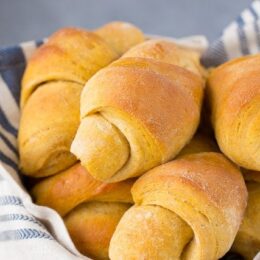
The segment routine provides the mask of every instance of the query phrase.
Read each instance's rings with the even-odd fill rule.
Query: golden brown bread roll
[[[64,219],[66,225],[68,229],[70,235],[73,241],[78,249],[81,253],[94,259],[108,259],[108,253],[109,243],[111,238],[118,223],[122,216],[125,212],[130,206],[130,204],[114,202],[91,202],[87,203],[83,203],[70,212]]]
[[[135,180],[131,179],[121,182],[111,184],[103,183],[95,179],[78,163],[68,169],[53,176],[48,177],[38,182],[31,191],[31,194],[37,204],[50,207],[56,210],[63,218],[73,241],[80,252],[95,259],[107,259],[109,243],[112,235],[118,222],[123,214],[130,206],[133,202],[130,190]]]
[[[240,227],[233,245],[232,250],[244,256],[248,260],[252,260],[257,254],[260,250],[260,172],[246,172],[244,175],[247,181],[246,183],[248,191],[248,203],[244,218],[242,223]]]
[[[260,120],[260,54],[235,59],[228,62],[215,69],[209,77],[208,84],[208,97],[212,112],[212,121],[214,128],[217,141],[222,152],[226,154],[229,158],[242,167],[253,170],[260,171],[260,136],[259,132]]]
[[[56,210],[61,216],[65,216],[70,211],[82,202],[89,201],[102,201],[111,202],[115,201],[125,203],[132,203],[132,197],[130,193],[130,190],[135,180],[131,179],[122,182],[110,184],[104,183],[95,179],[78,163],[68,169],[53,176],[46,178],[35,185],[31,191],[31,194],[36,204],[50,207]]]
[[[132,193],[135,204],[122,217],[110,242],[109,255],[112,260],[121,259],[160,259],[215,260],[220,258],[230,249],[243,217],[247,199],[247,192],[243,178],[237,167],[219,153],[211,152],[185,155],[180,158],[151,170],[137,180],[132,189]]]
[[[113,22],[105,25],[95,30],[95,33],[104,39],[109,46],[112,46],[115,51],[120,55],[124,54],[127,50],[134,46],[138,43],[140,43],[144,41],[144,36],[142,32],[136,27],[129,23],[123,22]]]
[[[200,61],[200,54],[193,50],[177,45],[173,42],[161,39],[155,39],[153,40],[145,41],[132,48],[123,55],[123,57],[129,57],[150,58],[155,59],[163,62],[173,64],[179,66],[188,70],[200,76],[205,76],[205,69],[201,66]]]
[[[114,60],[118,58],[121,54],[134,45],[144,40],[143,35],[140,30],[132,25],[118,22],[107,24],[104,28],[100,28],[97,33],[87,31],[82,29],[70,28],[61,29],[50,37],[47,42],[36,51],[27,66],[22,82],[21,102],[22,112],[18,138],[20,157],[20,164],[22,173],[36,177],[41,177],[50,175],[67,168],[76,162],[76,158],[70,152],[70,146],[79,124],[79,104],[81,91],[86,81],[100,69],[106,66]],[[129,37],[131,41],[127,40]]]
[[[38,89],[34,93],[30,98],[22,112],[18,138],[20,157],[20,163],[21,169],[24,174],[32,175],[34,177],[43,176],[55,173],[75,163],[76,159],[68,149],[75,134],[76,128],[79,123],[79,102],[82,85],[71,82],[53,81]]]
[[[185,63],[190,65],[183,67],[178,53],[179,49],[174,43],[162,41],[148,41],[140,46],[135,47],[123,57],[97,73],[88,81],[82,93],[81,100],[81,123],[71,146],[71,150],[94,178],[108,182],[115,182],[140,175],[151,168],[175,157],[187,142],[188,143],[198,126],[203,93],[204,82],[201,76],[192,72],[197,65],[199,56],[193,63],[193,55],[188,63],[188,54],[184,57]],[[171,55],[172,59],[165,61],[167,54]],[[138,55],[142,57],[127,57]],[[181,48],[180,53],[184,53]],[[157,51],[160,55],[156,55]]]

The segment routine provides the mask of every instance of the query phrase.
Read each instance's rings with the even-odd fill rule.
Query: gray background
[[[12,45],[22,41],[26,41],[34,39],[40,39],[47,36],[54,31],[63,26],[77,26],[89,28],[95,28],[109,21],[118,20],[122,20],[131,22],[137,25],[146,33],[159,34],[167,36],[179,37],[194,34],[205,34],[211,41],[218,37],[222,29],[231,21],[246,7],[250,4],[251,0],[154,0],[52,0],[0,0],[0,46]]]

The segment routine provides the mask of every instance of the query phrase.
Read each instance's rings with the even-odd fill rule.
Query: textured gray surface
[[[249,5],[251,1],[247,0],[163,0],[65,0],[0,0],[0,47],[34,39],[40,39],[48,35],[59,28],[65,26],[77,26],[89,28],[94,28],[103,24],[109,21],[118,20],[122,20],[132,22],[141,28],[145,33],[159,34],[167,36],[179,37],[194,34],[205,34],[211,41],[218,37],[222,29],[240,13],[243,9]]]

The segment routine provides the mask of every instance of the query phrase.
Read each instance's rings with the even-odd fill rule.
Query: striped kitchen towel
[[[49,208],[37,206],[33,203],[28,193],[22,185],[22,176],[19,175],[18,164],[17,137],[19,122],[19,109],[20,83],[27,61],[35,49],[42,44],[42,41],[25,43],[12,47],[0,49],[0,259],[43,259],[87,259],[79,253],[72,242],[64,225],[62,220],[56,212]]]
[[[53,210],[46,208],[37,206],[33,204],[30,197],[26,191],[14,181],[12,176],[0,164],[0,259],[12,259],[17,260],[21,259],[30,260],[63,259],[67,260],[74,259],[83,259],[84,257],[80,255],[72,243],[60,217]]]
[[[21,178],[18,169],[17,135],[19,123],[19,109],[20,83],[27,61],[33,52],[43,42],[30,42],[4,49],[0,49],[0,259],[43,259],[87,259],[79,253],[72,242],[64,225],[62,220],[56,212],[48,208],[38,206],[33,204],[30,196],[23,186]]]
[[[28,193],[22,184],[18,169],[17,135],[19,123],[19,109],[20,83],[27,61],[35,49],[42,44],[42,41],[26,43],[4,49],[0,49],[0,210],[0,259],[33,259],[87,259],[79,253],[72,242],[64,225],[62,220],[56,212],[49,208],[38,206],[33,203]],[[202,56],[202,63],[208,67],[214,66],[222,63],[232,58],[260,51],[260,1],[254,1],[249,8],[242,12],[238,19],[229,25],[223,32],[221,38],[211,44],[207,50],[204,49],[207,45],[205,37],[189,37],[185,39],[178,40],[179,43],[188,46],[196,46],[196,50],[205,50]]]
[[[253,54],[260,52],[260,1],[258,0],[257,1],[253,1],[249,8],[245,9],[237,18],[237,19],[224,29],[221,37],[211,44],[207,50],[202,56],[202,63],[207,67],[216,66],[221,64],[232,58],[239,57],[244,55]]]

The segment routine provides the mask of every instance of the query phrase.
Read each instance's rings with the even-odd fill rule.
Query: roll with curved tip
[[[175,157],[185,144],[189,142],[196,130],[199,122],[204,84],[202,77],[182,67],[155,59],[149,45],[144,44],[142,48],[147,48],[151,53],[151,58],[123,57],[97,73],[87,83],[81,95],[81,122],[71,146],[71,151],[81,162],[94,178],[108,182],[115,182],[140,175],[152,168]],[[172,51],[176,50],[176,45]]]
[[[102,180],[113,177],[114,173],[120,170],[126,163],[130,155],[129,146],[128,142],[124,135],[108,120],[100,114],[97,113],[84,118],[81,123],[77,133],[77,137],[73,143],[72,150],[73,152],[73,147],[77,147],[77,158],[84,158],[84,162],[87,162],[87,168],[89,172],[98,172],[99,179]],[[108,160],[104,160],[104,156],[110,159]]]
[[[260,72],[260,54],[235,59],[228,62],[213,70],[209,77],[208,84],[208,97],[212,112],[212,123],[214,128],[217,141],[222,152],[229,157],[232,161],[245,168],[252,170],[260,171]]]
[[[79,124],[79,95],[86,81],[99,70],[107,65],[120,56],[122,51],[124,51],[143,40],[141,32],[135,27],[127,24],[124,30],[124,23],[112,23],[107,25],[103,29],[99,28],[99,34],[103,34],[105,38],[100,37],[97,33],[75,28],[65,28],[60,30],[52,35],[45,44],[38,48],[29,61],[24,74],[22,82],[21,101],[22,112],[18,138],[20,157],[20,164],[23,173],[35,177],[43,177],[52,175],[72,165],[76,162],[76,158],[70,152],[71,143]],[[115,43],[119,43],[118,52],[114,46]],[[117,37],[110,41],[108,37]],[[129,36],[132,40],[126,44]]]
[[[73,28],[63,28],[52,35],[47,41],[47,42],[37,49],[29,61],[24,75],[22,81],[21,107],[24,107],[29,97],[38,87],[51,81],[69,81],[78,83],[82,85],[97,71],[120,56],[98,36],[93,32],[89,32],[83,29]]]
[[[76,127],[79,123],[80,119],[79,103],[82,86],[77,83],[63,81],[59,82],[53,81],[38,89],[32,94],[22,112],[18,137],[20,156],[20,167],[22,172],[27,175],[31,175],[37,177],[47,176],[60,171],[73,165],[76,161],[76,157],[71,154],[68,149],[76,132]]]
[[[110,259],[190,259],[199,260],[219,259],[230,249],[242,220],[247,201],[247,190],[242,175],[237,168],[221,154],[209,152],[186,155],[169,163],[159,166],[151,170],[138,179],[131,190],[135,205],[128,210],[121,219],[110,242],[109,255]]]

